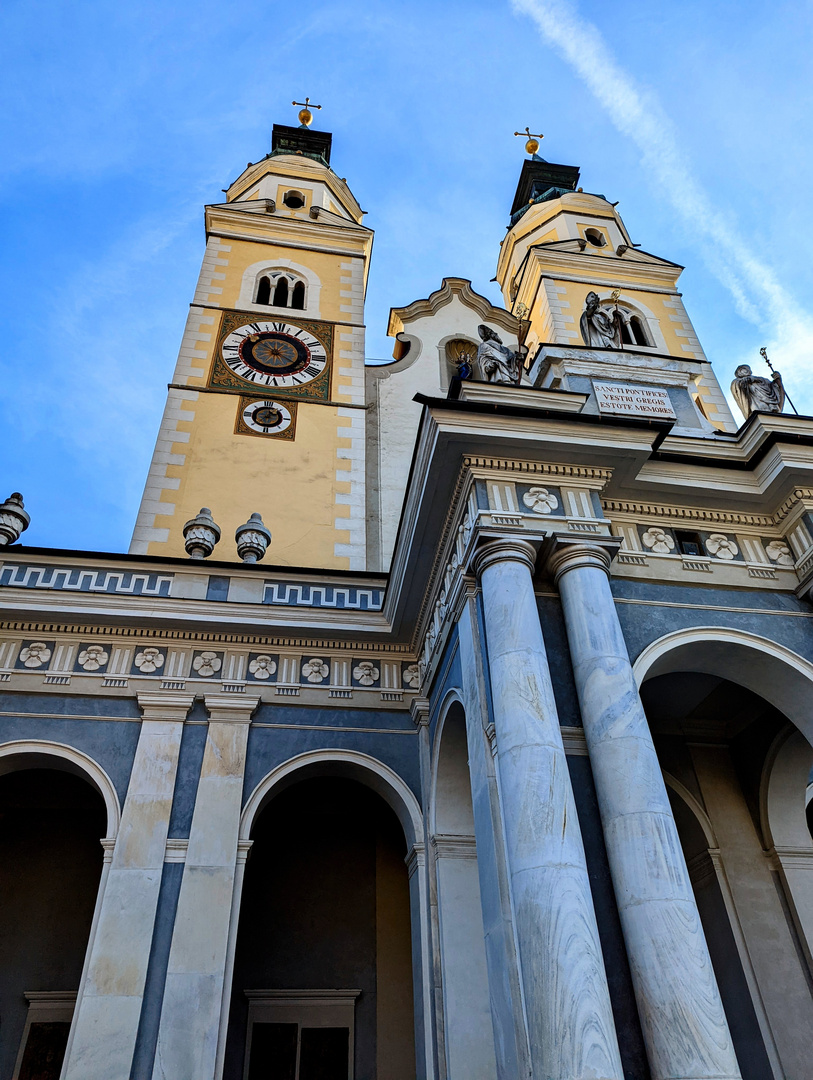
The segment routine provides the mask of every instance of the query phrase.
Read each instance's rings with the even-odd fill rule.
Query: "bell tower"
[[[223,535],[213,559],[237,560],[234,531],[258,512],[273,533],[267,561],[279,565],[358,570],[366,568],[365,507],[364,299],[373,232],[362,224],[363,212],[345,181],[330,166],[332,135],[310,128],[313,117],[307,98],[298,127],[274,124],[270,154],[249,165],[225,191],[225,201],[205,207],[206,248],[171,384],[130,548],[131,553],[184,556],[183,525],[207,506]]]
[[[616,207],[604,195],[587,193],[579,185],[579,167],[551,163],[537,155],[539,137],[529,136],[526,148],[530,156],[524,161],[511,210],[507,234],[501,244],[496,276],[509,311],[530,322],[526,342],[531,373],[536,385],[564,386],[563,364],[567,367],[567,350],[591,348],[595,376],[607,365],[637,367],[640,373],[665,372],[679,362],[692,367],[689,389],[696,407],[706,423],[716,430],[735,431],[737,426],[698,339],[677,286],[683,267],[643,250],[633,242]],[[591,293],[599,324],[611,325],[613,340],[594,335],[586,342],[581,319]],[[581,356],[582,367],[592,362]]]

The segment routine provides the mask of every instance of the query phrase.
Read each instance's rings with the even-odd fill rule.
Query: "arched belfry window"
[[[277,280],[275,285],[273,301],[273,306],[287,306],[289,293],[288,280],[286,276],[280,276]]]
[[[274,270],[268,270],[260,275],[255,288],[254,303],[258,305],[304,310],[307,302],[307,290],[306,283],[296,274],[290,271]]]
[[[258,304],[268,305],[270,302],[271,282],[268,276],[262,276],[259,281],[255,302]]]
[[[645,317],[634,309],[631,304],[622,298],[617,305],[610,300],[601,302],[601,309],[617,324],[620,337],[620,344],[622,348],[626,346],[649,348],[654,347],[654,342]]]

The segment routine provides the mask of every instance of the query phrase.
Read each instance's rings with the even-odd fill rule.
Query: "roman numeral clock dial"
[[[321,342],[309,332],[295,325],[282,322],[254,322],[236,328],[223,340],[221,348],[224,363],[240,378],[259,386],[282,389],[304,386],[320,376],[327,365],[327,353]]]

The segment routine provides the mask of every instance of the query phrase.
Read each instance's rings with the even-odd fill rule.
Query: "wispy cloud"
[[[714,203],[697,178],[674,125],[655,94],[638,84],[631,74],[619,64],[598,28],[580,14],[576,5],[568,0],[511,0],[515,12],[530,15],[543,37],[572,67],[606,111],[613,125],[639,148],[643,164],[673,207],[687,222],[709,268],[732,295],[738,313],[762,331],[771,356],[804,387],[805,411],[813,410],[813,375],[810,370],[813,318],[801,309],[790,292],[780,281],[773,268],[756,256],[729,213]]]

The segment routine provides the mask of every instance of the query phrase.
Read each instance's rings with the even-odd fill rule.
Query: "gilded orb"
[[[308,126],[312,123],[313,115],[311,111],[307,108],[302,108],[298,115],[298,119],[303,126]]]
[[[533,155],[537,152],[539,148],[539,144],[538,140],[534,138],[530,138],[526,143],[525,147],[527,154]]]

